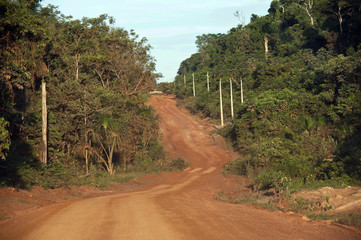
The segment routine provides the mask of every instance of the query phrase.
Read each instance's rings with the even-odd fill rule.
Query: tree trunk
[[[75,65],[76,69],[75,76],[75,80],[78,81],[79,77],[79,68],[80,54],[75,54]]]
[[[85,149],[85,153],[86,167],[86,175],[90,174],[89,173],[89,161],[88,152],[88,148]]]
[[[46,166],[47,162],[47,114],[46,95],[46,84],[44,80],[43,79],[42,86],[42,161]]]
[[[240,84],[241,90],[241,103],[245,102],[243,100],[243,85],[242,76],[241,78],[241,86]]]
[[[343,22],[343,14],[341,12],[341,8],[339,5],[338,12],[336,14],[338,19],[340,31],[339,41],[340,47],[341,52],[342,50],[342,46],[343,30],[342,24]]]
[[[231,105],[231,111],[232,123],[234,120],[234,115],[233,100],[233,95],[232,80],[230,77],[230,91]]]
[[[265,58],[267,61],[268,57],[268,39],[265,35],[264,37],[264,41],[265,51]]]
[[[207,89],[209,93],[209,75],[207,71]]]
[[[222,97],[222,91],[221,80],[220,78],[219,84],[220,100],[220,110],[221,124],[222,129],[224,126],[223,112]]]
[[[310,18],[311,25],[313,28],[314,24],[314,21],[312,16],[308,8],[306,7],[304,8],[306,12]]]
[[[186,76],[184,74],[184,86],[186,86]]]
[[[340,32],[341,38],[343,33],[342,21],[343,23],[343,18],[341,12],[341,7],[339,7],[337,15],[338,15],[339,26],[340,28]]]
[[[193,82],[193,96],[195,97],[196,96],[195,83],[194,77],[194,73],[192,74]]]
[[[85,135],[85,145],[86,147],[85,152],[86,168],[86,173],[88,176],[89,172],[89,163],[88,148],[87,143],[88,145],[88,133],[86,130]],[[85,126],[87,125],[87,117],[84,118]]]
[[[314,27],[314,21],[313,17],[311,13],[311,11],[313,7],[313,1],[309,0],[308,1],[308,3],[306,2],[303,3],[304,6],[301,5],[297,3],[294,3],[294,4],[302,9],[304,9],[309,17],[310,17],[311,26]]]

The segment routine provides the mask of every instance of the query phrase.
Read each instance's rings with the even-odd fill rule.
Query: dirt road
[[[53,239],[193,239],[323,239],[361,239],[360,232],[342,226],[332,225],[322,222],[308,221],[297,215],[292,215],[260,209],[249,205],[234,205],[214,200],[215,193],[228,185],[227,179],[219,173],[226,161],[236,156],[223,146],[220,139],[211,137],[209,133],[212,128],[210,124],[194,119],[184,112],[176,108],[175,101],[168,96],[152,96],[150,102],[157,110],[160,115],[161,127],[165,148],[174,157],[181,157],[190,162],[191,166],[182,172],[164,173],[158,176],[149,176],[142,180],[140,185],[133,191],[92,198],[72,201],[57,204],[26,215],[21,216],[5,222],[0,225],[0,239]]]

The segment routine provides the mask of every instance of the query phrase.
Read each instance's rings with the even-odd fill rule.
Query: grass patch
[[[235,196],[231,196],[227,194],[222,191],[221,191],[216,194],[215,199],[221,201],[227,202],[235,204],[250,204],[262,207],[263,208],[268,209],[272,211],[278,211],[281,210],[270,201],[265,201],[261,199],[261,195],[257,193],[252,192],[246,193],[240,193]]]
[[[11,216],[1,216],[0,214],[0,221],[6,220],[11,218]]]
[[[341,178],[333,178],[335,179],[320,180],[316,180],[304,183],[304,181],[299,179],[292,180],[289,184],[289,190],[292,194],[293,193],[303,190],[311,190],[320,189],[324,187],[343,188],[344,188],[349,185],[350,185],[348,181]]]
[[[65,164],[59,161],[51,163],[47,166],[41,165],[35,167],[26,163],[17,170],[18,178],[17,182],[6,181],[6,179],[2,182],[0,178],[0,186],[12,186],[18,188],[30,190],[34,186],[39,186],[45,189],[53,189],[63,187],[70,188],[73,186],[92,186],[102,188],[113,186],[122,183],[126,182],[134,178],[139,178],[152,173],[158,173],[161,171],[180,171],[189,166],[189,163],[180,158],[168,160],[162,159],[154,162],[151,158],[144,158],[131,165],[124,169],[119,167],[115,168],[115,173],[111,175],[98,166],[90,165],[88,174],[85,174],[84,166],[81,166],[73,164]]]
[[[322,213],[318,214],[312,213],[308,213],[310,214],[306,214],[306,217],[310,219],[311,220],[332,220],[332,216],[328,214]]]
[[[341,224],[357,228],[361,230],[361,215],[358,213],[352,212],[348,212],[346,213],[335,213],[331,214],[323,213],[316,214],[314,213],[306,214],[307,217],[312,220],[329,220],[335,223]]]
[[[102,188],[109,187],[122,183],[126,182],[134,178],[140,178],[146,175],[148,173],[142,172],[121,172],[111,175],[103,171],[94,169],[90,171],[89,175],[84,175],[80,181],[81,185],[85,185],[97,187]]]
[[[355,227],[359,229],[361,229],[361,214],[353,212],[350,212],[348,213],[337,214],[335,217],[335,218],[334,222],[350,226]]]
[[[323,213],[328,212],[333,209],[333,205],[329,203],[329,198],[327,195],[324,200],[316,201],[317,202],[312,202],[308,200],[301,197],[300,198],[295,200],[290,206],[290,210],[294,212],[301,213],[314,212]]]
[[[29,202],[29,201],[21,199],[17,199],[18,202],[24,204],[30,203]]]

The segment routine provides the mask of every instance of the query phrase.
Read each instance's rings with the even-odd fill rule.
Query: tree
[[[292,5],[296,6],[301,9],[305,11],[308,16],[309,17],[311,26],[314,27],[314,17],[312,13],[312,10],[314,5],[314,1],[312,0],[281,0],[280,2],[287,7],[288,6],[292,6]]]
[[[120,149],[122,139],[121,138],[121,124],[110,117],[106,115],[102,115],[99,120],[100,125],[97,131],[93,130],[87,131],[88,135],[90,133],[92,137],[92,143],[95,145],[90,148],[93,153],[97,156],[101,163],[105,165],[106,169],[110,174],[114,174],[114,164],[113,160],[115,152],[119,151]]]
[[[340,1],[330,0],[325,0],[320,3],[320,8],[322,12],[325,16],[325,25],[329,30],[334,31],[339,33],[338,36],[339,51],[344,52],[347,48],[350,43],[353,47],[357,47],[354,41],[359,42],[360,38],[355,37],[356,35],[352,33],[356,33],[360,28],[360,26],[357,22],[361,19],[360,8],[360,3],[357,1],[344,0]]]

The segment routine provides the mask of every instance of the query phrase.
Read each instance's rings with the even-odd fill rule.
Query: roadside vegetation
[[[361,180],[361,48],[360,2],[356,1],[328,1],[324,0],[312,1],[275,1],[271,3],[267,16],[252,15],[249,25],[240,24],[229,30],[228,34],[204,34],[197,37],[198,52],[182,62],[173,86],[173,90],[182,105],[192,112],[214,119],[220,119],[219,80],[222,79],[223,107],[225,121],[231,123],[230,90],[230,78],[233,84],[234,118],[233,124],[227,124],[219,133],[228,138],[234,149],[241,154],[241,158],[225,166],[225,171],[229,173],[248,176],[256,189],[263,190],[272,188],[277,190],[294,192],[306,188],[316,188],[324,186],[344,187],[350,184],[359,184]],[[193,96],[192,74],[194,75],[196,97]],[[210,80],[210,91],[207,90],[207,72]],[[242,103],[241,88],[242,86],[244,102]]]
[[[198,36],[196,42],[199,51],[182,62],[172,88],[180,104],[191,112],[220,122],[220,91],[219,82],[222,78],[222,96],[225,127],[218,131],[242,157],[225,165],[224,174],[247,176],[251,183],[245,190],[241,185],[241,192],[235,196],[221,192],[217,194],[216,199],[238,203],[251,203],[270,208],[307,214],[314,219],[323,217],[360,228],[360,214],[355,212],[351,214],[332,213],[332,205],[324,199],[318,202],[310,202],[304,199],[292,200],[291,196],[303,189],[318,189],[325,187],[343,188],[349,185],[360,186],[361,176],[361,37],[361,4],[357,1],[348,0],[342,1],[317,0],[313,1],[285,0],[273,0],[266,16],[253,15],[248,25],[241,24],[231,29],[225,34],[205,34]],[[233,86],[234,120],[232,121],[230,86],[230,80]],[[282,199],[286,199],[287,205],[282,207]],[[207,75],[209,80],[209,92],[207,81]]]
[[[0,7],[0,171],[0,186],[12,186],[30,189],[32,185],[39,185],[45,188],[56,188],[61,186],[82,185],[104,186],[123,181],[135,176],[179,167],[180,162],[168,160],[159,141],[159,125],[154,109],[145,105],[149,91],[155,89],[156,81],[160,74],[156,73],[154,59],[149,54],[150,47],[145,38],[140,39],[134,31],[129,32],[114,26],[114,19],[106,15],[78,20],[62,15],[55,6],[41,7],[40,0],[20,1],[0,0]],[[44,146],[42,142],[42,83],[46,83],[47,101],[47,162],[43,163]]]

